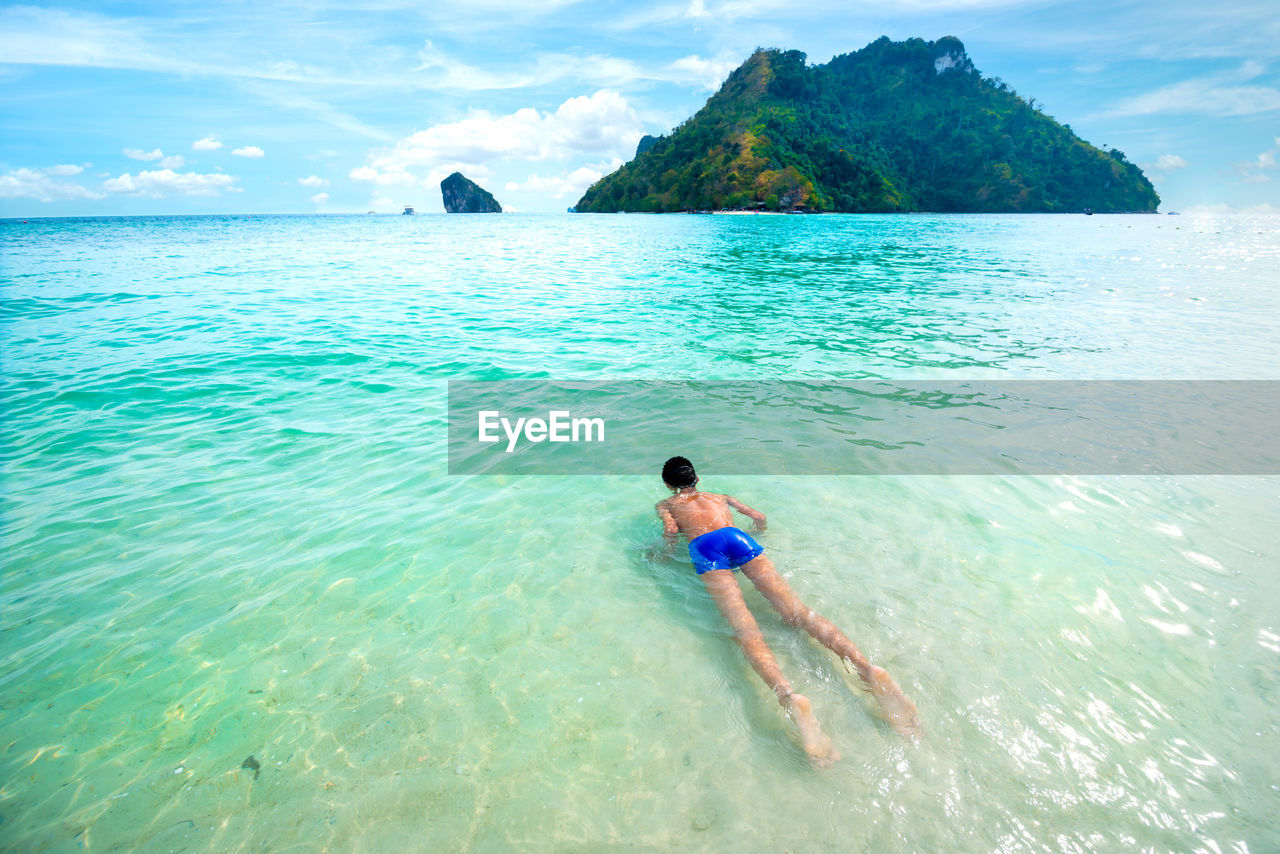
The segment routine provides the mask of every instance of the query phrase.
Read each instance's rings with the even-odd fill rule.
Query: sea
[[[1264,852],[1280,850],[1280,476],[1244,471],[1221,475],[1093,473],[848,475],[700,472],[704,489],[731,493],[769,516],[762,542],[794,590],[892,675],[919,708],[920,739],[898,736],[841,661],[778,617],[744,579],[745,599],[795,690],[805,694],[843,759],[826,769],[809,764],[783,711],[746,663],[685,556],[663,551],[653,504],[670,493],[653,474],[451,474],[446,444],[448,381],[585,380],[726,383],[970,380],[1280,380],[1280,217],[1241,215],[1126,216],[868,215],[776,216],[442,215],[413,216],[189,216],[0,220],[0,851],[509,852],[693,851],[786,852]]]

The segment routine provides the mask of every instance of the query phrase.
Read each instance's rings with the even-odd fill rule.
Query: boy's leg
[[[737,581],[730,570],[709,570],[700,576],[717,607],[732,627],[737,642],[754,670],[776,694],[780,704],[790,712],[796,725],[806,752],[815,763],[821,765],[829,764],[839,758],[830,741],[821,731],[807,698],[792,692],[790,684],[784,677],[753,616],[747,608]]]
[[[781,704],[785,706],[792,693],[790,684],[784,677],[753,616],[747,608],[737,581],[730,570],[711,570],[700,575],[707,589],[718,608],[733,629],[736,640],[754,670],[776,694]]]
[[[919,732],[915,706],[905,695],[884,669],[871,664],[853,642],[828,620],[810,609],[803,603],[776,570],[771,560],[764,554],[741,567],[742,571],[788,623],[802,628],[809,634],[843,659],[850,661],[879,703],[891,726],[903,735],[914,735]]]
[[[771,560],[764,554],[741,567],[742,571],[779,613],[787,623],[802,628],[817,640],[843,659],[848,659],[865,682],[872,684],[872,665],[852,641],[828,620],[809,609],[798,597],[776,570]]]

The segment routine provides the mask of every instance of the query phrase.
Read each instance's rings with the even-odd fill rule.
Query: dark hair
[[[682,456],[674,456],[667,460],[662,469],[662,479],[669,486],[675,488],[684,488],[692,486],[696,483],[697,477],[691,462]]]

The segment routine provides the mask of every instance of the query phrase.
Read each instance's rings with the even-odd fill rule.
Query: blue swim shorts
[[[689,553],[698,574],[717,569],[729,569],[736,568],[754,559],[764,552],[764,548],[743,531],[735,527],[725,527],[704,534],[690,541],[688,545]]]

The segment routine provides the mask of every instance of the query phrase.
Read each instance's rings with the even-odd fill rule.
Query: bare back
[[[764,515],[745,505],[728,495],[695,491],[687,493],[682,492],[658,503],[657,511],[664,524],[664,534],[671,538],[678,533],[683,534],[691,540],[706,533],[735,525],[731,508],[743,513],[755,522],[757,530],[763,530]]]

